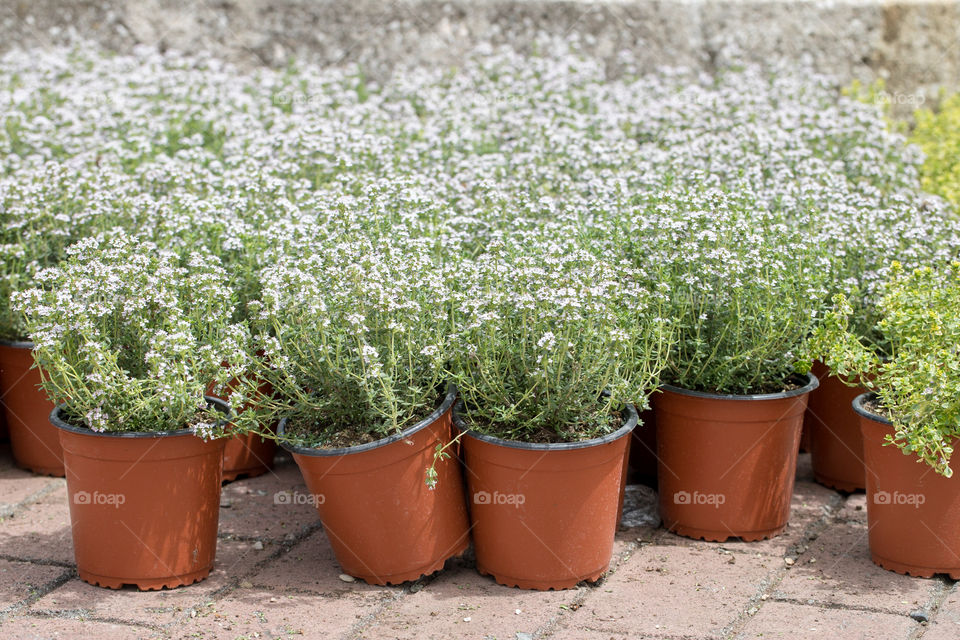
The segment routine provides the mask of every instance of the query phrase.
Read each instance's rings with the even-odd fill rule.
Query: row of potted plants
[[[881,375],[836,365],[842,314],[852,335],[880,342],[892,255],[911,265],[943,263],[960,245],[960,227],[949,207],[917,190],[916,160],[870,107],[838,98],[826,87],[745,71],[709,83],[667,75],[604,81],[597,63],[566,52],[528,59],[500,51],[445,77],[413,72],[378,90],[349,74],[318,69],[248,77],[186,60],[95,59],[58,78],[63,94],[39,104],[13,101],[3,152],[14,159],[2,180],[3,336],[21,341],[16,350],[58,407],[49,427],[51,404],[26,398],[35,380],[8,395],[8,416],[27,416],[13,402],[42,406],[24,431],[10,430],[19,464],[67,476],[81,578],[107,586],[169,587],[203,578],[213,562],[221,447],[247,452],[278,440],[295,454],[344,571],[372,582],[397,583],[435,570],[474,539],[479,569],[505,584],[536,588],[566,587],[602,575],[610,559],[631,431],[652,392],[662,513],[667,526],[678,533],[714,540],[773,537],[787,524],[801,420],[817,378],[798,373],[816,355],[841,376]],[[104,82],[130,109],[93,108],[89,117],[63,106]],[[65,458],[64,470],[31,463],[19,445],[45,430],[50,453]],[[127,574],[116,559],[125,541],[158,561]],[[117,448],[78,485],[93,440]],[[59,69],[30,71],[9,56],[2,62],[32,83]],[[83,549],[109,527],[111,555]],[[154,451],[143,465],[123,462],[139,445]],[[250,455],[228,473],[255,473],[262,468]],[[849,305],[830,314],[830,295],[845,292]],[[185,483],[165,491],[154,480],[168,473]],[[159,517],[178,528],[152,538]],[[134,470],[153,482],[135,494]],[[187,79],[205,90],[177,94]],[[272,100],[278,90],[305,100]],[[158,442],[192,442],[163,451]]]
[[[262,347],[251,360],[243,325],[230,324],[229,290],[214,258],[192,255],[186,267],[176,265],[175,256],[117,233],[77,244],[64,264],[38,275],[46,286],[17,295],[38,345],[33,349],[48,391],[60,404],[51,417],[65,446],[79,571],[84,580],[114,588],[130,580],[142,588],[190,584],[212,567],[222,444],[203,444],[227,422],[207,414],[229,410],[212,398],[196,403],[211,383],[229,378],[231,403],[242,407],[231,427],[256,432],[280,415],[279,435],[295,454],[344,570],[373,583],[399,583],[433,571],[466,547],[472,529],[479,569],[505,584],[531,588],[561,588],[601,576],[609,562],[625,471],[626,447],[638,415],[623,398],[647,394],[670,355],[674,335],[642,289],[628,286],[636,272],[618,270],[571,246],[538,254],[538,245],[504,245],[446,275],[464,285],[448,289],[424,243],[411,239],[376,245],[367,238],[276,265],[265,276]],[[665,385],[656,403],[663,515],[667,528],[693,537],[758,539],[778,534],[786,523],[806,393],[817,386],[814,376],[784,382],[785,392],[720,395]],[[955,301],[927,269],[886,299],[913,337],[940,332]],[[840,330],[843,307],[818,328],[813,347],[874,372],[876,353],[848,347],[856,335]],[[933,431],[929,414],[909,445],[946,472],[952,444],[939,442],[955,428],[949,420]],[[881,370],[903,389],[905,377],[917,368],[908,355],[941,360],[927,342],[896,352],[897,366]],[[443,378],[463,385],[463,406],[454,410],[456,392],[448,389],[439,407],[408,429],[404,427],[433,406]],[[461,443],[472,504],[469,523],[459,471],[447,450]],[[146,544],[157,560],[141,570],[115,551]],[[166,572],[184,565],[183,548],[195,548],[201,529],[208,543],[191,570]],[[384,400],[381,406],[364,401],[347,414],[337,395]],[[381,439],[352,445],[374,434],[361,423],[402,421],[380,429]],[[955,569],[886,562],[892,568],[920,573]],[[158,489],[154,478],[171,472],[185,484]],[[103,536],[104,519],[90,513],[107,509],[115,522]],[[583,437],[561,432],[556,425],[590,429]],[[709,440],[724,435],[715,446],[690,446],[689,438]],[[933,319],[909,317],[907,311],[930,313],[940,311]],[[926,401],[930,379],[913,391]],[[158,518],[175,526],[159,534]],[[106,541],[109,553],[88,548]],[[171,501],[184,511],[157,507]],[[502,285],[509,273],[516,288]],[[391,354],[379,359],[378,346]]]

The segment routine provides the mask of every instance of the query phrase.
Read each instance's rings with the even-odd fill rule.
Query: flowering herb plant
[[[348,422],[371,425],[370,437],[403,428],[440,392],[430,387],[453,365],[443,358],[405,373],[389,363],[366,369],[367,382],[333,385],[334,372],[359,372],[364,352],[373,364],[390,351],[370,319],[358,343],[345,297],[327,319],[349,359],[318,364],[297,351],[297,338],[330,346],[287,322],[306,322],[321,311],[297,306],[297,283],[344,286],[321,273],[329,246],[367,241],[390,258],[385,266],[363,266],[357,256],[333,255],[332,269],[410,276],[394,255],[409,250],[417,270],[429,257],[431,274],[444,273],[439,300],[471,278],[494,263],[544,255],[540,245],[563,243],[573,253],[583,248],[616,272],[628,298],[641,295],[640,315],[656,307],[679,337],[663,375],[671,384],[734,393],[774,389],[790,371],[804,335],[834,293],[843,292],[851,305],[850,328],[885,351],[874,330],[890,257],[895,256],[908,268],[949,259],[960,247],[957,217],[947,203],[920,190],[921,153],[892,131],[876,106],[838,95],[831,81],[782,68],[773,74],[754,67],[708,75],[677,70],[648,73],[631,53],[617,57],[617,77],[607,78],[605,64],[562,39],[543,39],[532,57],[505,47],[480,47],[456,70],[401,68],[381,86],[352,70],[301,64],[246,73],[208,57],[136,49],[129,55],[104,55],[86,44],[72,50],[8,51],[0,56],[0,155],[0,338],[30,338],[25,321],[9,303],[13,293],[39,286],[36,275],[64,258],[69,244],[118,226],[183,266],[195,255],[216,255],[232,293],[230,318],[259,336],[246,352],[270,351],[263,369],[303,403],[263,408],[316,426],[331,415],[330,431],[309,441],[326,444]],[[543,407],[544,397],[518,394],[519,408],[489,419],[502,425],[527,416],[569,436],[574,418]],[[459,330],[451,318],[442,332],[411,338],[459,360],[461,376],[469,359],[444,341]],[[617,391],[616,377],[578,373],[589,388],[572,413],[598,415],[584,409],[598,384]],[[489,273],[484,293],[493,310],[516,283]],[[321,388],[331,397],[367,397],[336,406],[323,404]],[[409,283],[395,293],[419,301],[421,283]],[[507,392],[490,395],[490,406],[506,406]],[[535,380],[514,376],[508,386],[518,390]],[[396,234],[411,240],[380,246],[382,238]],[[647,353],[644,330],[639,330],[638,352]],[[620,273],[624,258],[637,273]],[[369,372],[382,373],[381,392]]]
[[[542,239],[538,241],[501,241],[489,247],[489,252],[461,265],[457,273],[454,310],[455,346],[451,353],[451,374],[464,401],[464,418],[471,429],[504,438],[525,441],[562,442],[584,440],[615,431],[619,425],[614,412],[630,401],[643,405],[654,386],[670,345],[670,329],[654,299],[638,283],[631,269],[622,264],[606,262],[577,247]]]
[[[877,394],[877,404],[871,409],[893,423],[893,433],[887,435],[887,442],[902,449],[905,454],[914,454],[944,476],[953,475],[950,465],[954,439],[960,435],[960,362],[956,348],[960,341],[960,262],[938,271],[927,267],[908,270],[895,261],[880,307],[880,317],[875,330],[890,347],[884,358],[849,327],[853,309],[843,296],[836,296],[836,308],[828,313],[824,323],[815,332],[812,343],[814,353],[823,354],[824,363],[837,375],[853,378],[858,377],[861,384]]]
[[[16,176],[0,177],[0,340],[26,340],[29,336],[22,316],[12,305],[13,294],[35,286],[37,273],[65,258],[67,249],[72,243],[118,224],[121,210],[136,187],[126,176],[108,168],[101,169],[85,161],[57,162],[50,161],[23,170]]]
[[[40,271],[36,277],[39,286],[14,295],[15,303],[27,318],[27,328],[35,343],[34,356],[42,374],[44,388],[56,404],[62,404],[65,417],[70,423],[97,431],[164,431],[191,428],[204,438],[222,435],[223,425],[208,410],[203,396],[210,382],[224,382],[241,373],[246,365],[246,328],[231,322],[232,296],[217,257],[195,253],[183,265],[175,254],[131,238],[119,230],[80,241],[68,250],[68,258],[57,266]],[[237,363],[231,367],[222,366],[223,362]]]
[[[653,207],[637,207],[623,219],[623,227],[618,233],[625,254],[636,264],[651,287],[665,297],[667,312],[676,324],[678,338],[662,376],[664,382],[687,389],[728,394],[748,394],[783,391],[786,378],[793,372],[806,337],[813,328],[826,291],[827,264],[795,220],[788,223],[779,214],[764,210],[758,202],[747,195],[731,195],[718,190],[664,192]]]
[[[273,385],[273,397],[257,397],[255,380],[229,398],[235,408],[251,402],[258,410],[241,413],[237,421],[266,424],[287,417],[285,439],[300,446],[319,447],[352,446],[397,433],[427,416],[437,405],[444,391],[445,377],[443,365],[447,357],[450,328],[450,296],[441,266],[434,259],[430,242],[399,236],[377,240],[367,237],[313,240],[262,271],[263,297],[257,320],[264,329],[257,340],[264,353],[258,374]]]

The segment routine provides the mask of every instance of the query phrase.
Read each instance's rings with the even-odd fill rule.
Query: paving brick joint
[[[565,591],[535,592],[503,587],[476,573],[470,552],[449,562],[443,571],[399,587],[378,587],[345,580],[311,504],[275,503],[277,491],[306,491],[298,469],[289,457],[279,456],[273,473],[228,484],[223,487],[217,563],[209,579],[187,588],[149,592],[97,588],[78,581],[73,558],[65,480],[35,476],[13,467],[8,447],[0,444],[0,636],[12,638],[345,638],[610,639],[762,639],[954,640],[960,636],[960,594],[954,582],[942,576],[927,580],[896,575],[869,562],[865,495],[845,495],[814,484],[807,454],[801,455],[789,526],[781,537],[756,543],[732,541],[720,544],[689,540],[650,526],[620,526],[610,571],[600,582]],[[633,490],[642,505],[650,490]],[[650,522],[650,516],[638,518],[635,509],[632,522]]]

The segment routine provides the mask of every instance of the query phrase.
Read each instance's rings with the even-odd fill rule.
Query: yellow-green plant
[[[937,113],[927,109],[918,110],[915,115],[916,126],[909,140],[918,145],[926,155],[922,170],[922,185],[927,191],[941,196],[955,204],[960,204],[960,94],[955,94],[943,100]]]
[[[894,431],[886,437],[888,442],[902,449],[905,454],[913,453],[947,478],[953,474],[950,465],[953,439],[960,435],[960,263],[955,262],[948,268],[937,270],[927,267],[907,271],[896,261],[891,268],[891,278],[880,306],[880,318],[875,329],[890,347],[888,358],[882,358],[855,333],[850,330],[851,307],[842,295],[835,298],[836,307],[814,333],[812,345],[835,374],[860,379],[865,386],[876,393],[880,409],[893,424]]]

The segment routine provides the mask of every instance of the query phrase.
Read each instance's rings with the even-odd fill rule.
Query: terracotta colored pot
[[[960,477],[945,478],[915,456],[907,455],[893,445],[884,445],[886,435],[894,432],[890,422],[866,410],[862,403],[872,395],[863,393],[855,399],[852,405],[859,416],[863,437],[866,468],[866,484],[869,545],[873,562],[886,569],[899,573],[928,578],[937,573],[945,573],[955,580],[960,578]],[[952,445],[956,451],[960,447],[960,438],[955,438]]]
[[[225,438],[224,459],[224,469],[222,478],[224,482],[236,480],[239,476],[254,477],[264,474],[272,467],[277,446],[276,441],[251,433]]]
[[[457,458],[453,456],[437,462],[438,484],[432,491],[425,485],[426,471],[432,465],[436,446],[451,439],[451,412],[457,392],[451,387],[441,405],[425,419],[401,433],[370,443],[341,449],[314,449],[281,444],[291,452],[302,473],[338,561],[344,572],[372,584],[397,584],[415,579],[441,569],[447,559],[461,554],[469,545],[469,526],[461,472]],[[285,426],[284,419],[279,426],[281,437]]]
[[[810,447],[812,466],[816,481],[826,486],[848,492],[865,489],[865,475],[863,457],[863,443],[859,419],[852,407],[852,401],[866,390],[859,386],[853,387],[846,385],[840,377],[829,375],[829,371],[821,362],[815,362],[812,372],[819,380],[821,386],[810,394],[804,424],[810,431]]]
[[[204,441],[188,430],[148,433],[100,433],[65,423],[58,408],[51,413],[50,422],[58,428],[63,445],[67,474],[67,484],[75,558],[80,579],[91,584],[117,589],[129,583],[144,591],[188,585],[206,578],[213,565],[217,543],[223,440]],[[218,400],[207,398],[225,412],[227,407]]]
[[[54,407],[40,387],[41,379],[39,369],[33,368],[34,362],[32,353],[33,343],[0,341],[0,392],[14,460],[17,466],[39,474],[58,476],[64,476],[63,454],[57,429],[50,424],[49,417]]]
[[[609,568],[622,500],[630,435],[637,424],[637,413],[632,405],[627,405],[624,426],[610,435],[581,442],[549,444],[526,443],[506,440],[470,431],[463,436],[463,448],[471,502],[471,513],[477,568],[480,573],[492,576],[500,584],[538,590],[574,588],[581,581],[599,579]],[[464,428],[457,413],[454,419]]]
[[[801,428],[808,394],[817,387],[817,379],[810,375],[803,379],[804,387],[781,393],[754,395],[725,395],[696,392],[665,385],[655,401],[659,466],[660,508],[664,526],[676,534],[713,541],[724,541],[731,537],[752,541],[776,536],[784,530],[789,518]]]
[[[277,445],[275,440],[262,437],[252,433],[247,433],[227,438],[224,453],[223,482],[235,481],[239,476],[254,477],[264,474],[272,468]],[[208,388],[208,395],[228,402],[227,395],[235,389],[237,384],[237,380],[232,380],[227,383],[224,394],[214,393],[213,383]],[[274,392],[271,384],[263,380],[259,386],[259,393],[263,396],[271,396]],[[238,411],[243,412],[247,407],[246,405]],[[263,353],[259,351],[258,356],[263,357]],[[275,430],[275,424],[270,430]],[[223,363],[224,368],[229,365]]]

